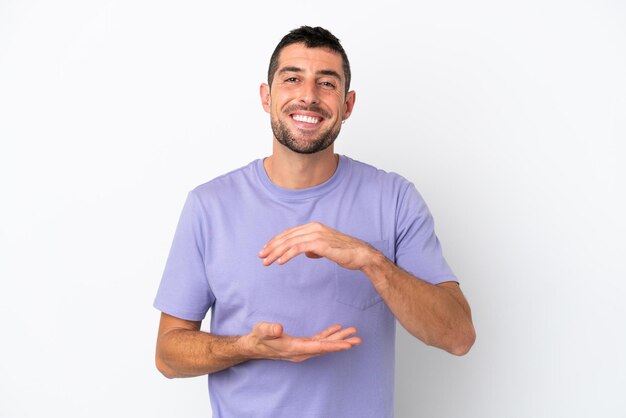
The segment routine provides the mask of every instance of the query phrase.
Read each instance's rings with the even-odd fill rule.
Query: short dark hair
[[[283,37],[276,47],[271,57],[268,72],[268,85],[271,87],[275,73],[278,69],[278,63],[281,50],[290,44],[302,43],[308,48],[326,48],[341,55],[343,63],[343,69],[345,77],[345,93],[349,91],[351,76],[350,66],[348,58],[338,38],[334,36],[331,32],[321,27],[302,26],[291,31]]]

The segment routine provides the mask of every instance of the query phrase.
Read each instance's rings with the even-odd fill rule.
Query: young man
[[[167,378],[208,375],[212,408],[216,417],[388,417],[393,415],[395,319],[421,341],[460,356],[468,352],[475,339],[469,306],[442,254],[428,207],[408,180],[334,153],[333,143],[354,107],[355,93],[349,90],[350,64],[339,40],[323,28],[302,27],[287,34],[274,50],[268,73],[268,83],[260,86],[261,105],[270,115],[273,134],[273,154],[198,187],[190,193],[182,213],[154,306],[162,312],[157,344],[156,364]],[[199,329],[208,309],[212,309],[210,334]]]

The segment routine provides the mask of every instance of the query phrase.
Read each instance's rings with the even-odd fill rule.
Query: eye
[[[285,82],[290,83],[294,83],[298,81],[299,80],[295,77],[288,77],[285,81]]]
[[[324,81],[320,82],[320,85],[325,88],[334,89],[336,87],[335,84],[329,81]]]

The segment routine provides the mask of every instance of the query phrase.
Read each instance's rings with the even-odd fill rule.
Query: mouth
[[[294,122],[298,128],[306,130],[315,129],[319,126],[326,120],[331,118],[332,114],[320,106],[314,104],[307,106],[297,105],[293,104],[284,109],[285,112]]]
[[[316,125],[322,121],[322,118],[317,116],[313,116],[300,114],[292,114],[291,117],[294,121],[312,125]]]

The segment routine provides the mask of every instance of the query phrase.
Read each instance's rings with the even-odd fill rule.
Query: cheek
[[[271,107],[275,109],[279,109],[289,102],[289,99],[288,95],[279,93],[272,96],[270,100],[271,106]]]

